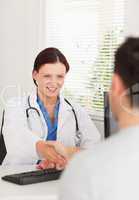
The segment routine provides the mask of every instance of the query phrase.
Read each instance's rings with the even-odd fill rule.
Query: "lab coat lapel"
[[[39,111],[42,122],[44,129],[45,133],[43,134],[47,135],[48,129],[44,118],[39,106],[37,102],[37,98],[36,91],[33,91],[30,95],[30,103],[31,107],[33,107],[37,109]],[[46,135],[45,137],[47,137]]]
[[[61,132],[61,130],[64,125],[68,119],[72,109],[71,106],[66,103],[63,97],[60,96],[60,106],[59,111],[58,122],[58,126],[57,133],[60,132]]]
[[[37,103],[37,98],[36,91],[32,90],[34,91],[30,94],[30,103],[31,107],[35,107],[36,109],[40,111],[39,105]]]

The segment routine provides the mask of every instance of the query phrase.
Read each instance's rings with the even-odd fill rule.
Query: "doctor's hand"
[[[43,169],[45,165],[45,168],[52,168],[52,166],[59,168],[57,167],[59,166],[63,168],[67,163],[67,159],[68,161],[66,151],[63,145],[60,143],[56,141],[39,141],[36,143],[36,147],[38,154],[45,160],[41,162],[43,163],[39,163],[43,166]]]
[[[42,160],[37,166],[36,165],[37,169],[47,169],[56,168],[57,170],[61,170],[65,168],[66,164],[62,165],[56,164],[52,162],[49,162],[51,161],[44,159],[46,160]]]
[[[57,153],[58,153],[62,156],[68,160],[71,158],[72,158],[72,156],[76,153],[80,151],[80,147],[71,146],[65,147],[61,142],[57,141],[47,141],[47,145],[48,144],[54,147]]]
[[[66,159],[68,159],[68,154],[67,149],[61,142],[57,141],[46,141],[46,144],[54,148],[56,152]]]

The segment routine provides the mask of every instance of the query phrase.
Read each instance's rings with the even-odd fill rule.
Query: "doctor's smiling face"
[[[49,63],[42,65],[38,71],[34,70],[33,73],[33,78],[36,82],[38,89],[38,95],[43,98],[57,98],[64,83],[64,81],[66,73],[66,68],[64,64],[60,62],[55,62],[57,63]]]
[[[63,86],[66,73],[69,71],[69,65],[66,58],[62,52],[56,48],[52,47],[50,47],[41,51],[37,56],[34,63],[33,74],[32,72],[33,80],[34,82],[37,87],[38,91],[38,94],[41,99],[41,100],[45,100],[46,98],[52,100],[52,99],[55,101],[59,95],[60,90],[62,87]]]

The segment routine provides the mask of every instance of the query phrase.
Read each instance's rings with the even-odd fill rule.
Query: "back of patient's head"
[[[130,37],[125,40],[125,41],[117,50],[115,54],[115,66],[114,73],[118,74],[121,78],[122,79],[124,84],[126,88],[129,88],[133,86],[134,84],[139,83],[139,38],[135,37]]]

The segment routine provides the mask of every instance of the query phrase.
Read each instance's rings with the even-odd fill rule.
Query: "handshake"
[[[55,168],[59,170],[64,169],[67,164],[69,160],[72,156],[73,154],[79,151],[79,147],[65,147],[61,142],[55,141],[38,141],[36,144],[36,149],[38,154],[39,154],[42,159],[40,163],[37,166],[38,169],[44,169]]]

